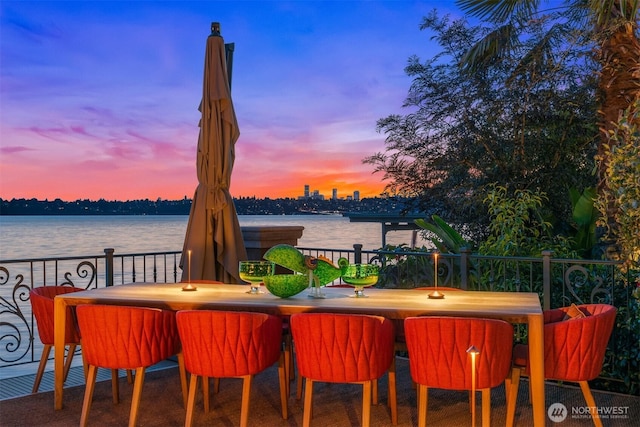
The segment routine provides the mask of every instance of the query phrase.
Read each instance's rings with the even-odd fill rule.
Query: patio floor
[[[59,426],[78,425],[84,390],[81,368],[74,368],[65,390],[65,408],[59,411],[53,409],[52,372],[46,372],[40,393],[23,395],[30,392],[34,375],[0,380],[3,398],[0,402],[0,426]],[[172,363],[167,363],[146,375],[137,425],[170,426],[183,426],[185,417],[176,366]],[[325,427],[359,425],[361,418],[361,385],[319,384],[314,389],[314,409],[312,424]],[[290,419],[284,420],[280,417],[277,370],[273,367],[255,377],[250,406],[249,425],[264,426],[302,426],[303,403],[294,398],[295,382],[289,402]],[[112,404],[109,374],[106,369],[96,387],[89,420],[89,425],[112,426],[126,425],[128,421],[132,387],[121,377],[120,394],[121,404]],[[212,397],[210,413],[204,413],[200,394],[195,413],[195,425],[239,426],[241,383],[240,379],[222,379],[220,385],[220,392]],[[471,424],[468,393],[433,389],[429,393],[427,423],[431,426],[462,426]],[[595,402],[602,411],[616,409],[619,415],[602,418],[604,426],[635,426],[640,418],[640,397],[594,391]],[[547,408],[554,403],[561,403],[568,409],[568,416],[560,426],[593,426],[591,418],[571,412],[580,412],[585,405],[580,388],[547,384],[546,389]],[[416,426],[416,399],[411,384],[407,359],[397,358],[398,426]],[[528,382],[524,379],[520,385],[516,422],[519,427],[533,425],[531,407],[528,401]],[[492,425],[500,426],[505,424],[505,407],[504,386],[492,390]],[[372,407],[371,426],[391,426],[388,407],[384,404]],[[386,375],[379,383],[380,402],[386,402]],[[477,423],[481,424],[480,397],[478,393]],[[8,396],[8,392],[13,392],[14,397]]]

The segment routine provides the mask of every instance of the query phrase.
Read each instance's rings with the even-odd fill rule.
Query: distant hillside
[[[0,215],[188,215],[191,207],[191,200],[186,198],[181,200],[155,200],[109,201],[101,199],[96,201],[86,200],[79,200],[68,202],[60,200],[15,199],[9,200],[0,199]],[[395,213],[402,211],[405,206],[405,200],[394,198],[366,198],[358,201],[352,200],[341,200],[293,199],[289,198],[277,199],[240,198],[234,200],[236,210],[239,215],[295,215],[358,212]]]

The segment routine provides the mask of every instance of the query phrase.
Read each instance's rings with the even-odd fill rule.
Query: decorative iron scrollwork
[[[21,307],[29,300],[29,287],[24,284],[24,278],[22,274],[18,274],[14,277],[16,281],[10,293],[11,299],[0,296],[0,360],[3,362],[15,362],[25,357],[31,346],[33,339],[33,332],[27,319]],[[10,274],[8,270],[4,267],[0,267],[0,286],[9,286]]]
[[[76,268],[76,274],[79,279],[87,279],[84,288],[88,290],[96,280],[97,272],[96,266],[92,262],[88,261],[81,261]],[[68,285],[78,287],[82,287],[75,284],[72,278],[73,274],[70,272],[65,272],[64,275],[65,281],[61,282],[60,285]]]
[[[590,272],[584,266],[578,265],[573,265],[566,270],[564,276],[564,285],[575,300],[566,302],[575,302],[579,304],[585,304],[584,299],[579,296],[579,293],[589,292],[589,303],[594,303],[598,302],[596,296],[602,294],[606,295],[606,300],[611,301],[612,297],[611,292],[607,289],[603,287],[603,278],[598,275],[591,276]],[[566,296],[565,299],[569,300]]]

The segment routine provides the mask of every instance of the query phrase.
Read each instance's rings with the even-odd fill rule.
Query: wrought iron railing
[[[42,346],[37,338],[37,329],[29,300],[29,292],[32,288],[40,286],[72,286],[90,289],[134,282],[178,282],[181,251],[126,254],[114,254],[114,249],[104,249],[104,255],[6,260],[0,260],[0,377],[10,376],[5,368],[28,364],[39,361]]]
[[[616,306],[618,311],[617,327],[610,342],[604,373],[608,381],[633,381],[625,386],[634,393],[638,394],[637,365],[619,358],[638,356],[638,334],[634,322],[639,323],[637,301],[632,296],[631,278],[623,273],[613,261],[555,259],[550,252],[544,252],[541,258],[516,258],[481,256],[464,250],[459,254],[440,254],[437,267],[438,284],[462,289],[522,292],[538,292],[543,308],[548,309],[572,304],[604,302]],[[35,371],[41,348],[29,300],[29,289],[39,286],[70,285],[87,289],[117,285],[134,282],[175,283],[181,279],[180,251],[127,254],[115,254],[114,249],[105,249],[103,255],[32,259],[0,260],[0,377],[10,377],[9,368],[23,366]],[[377,287],[413,288],[433,285],[436,272],[432,253],[408,250],[381,251],[363,251],[361,245],[354,245],[353,249],[299,248],[305,255],[324,256],[337,262],[338,258],[345,257],[352,263],[376,263],[382,266]]]

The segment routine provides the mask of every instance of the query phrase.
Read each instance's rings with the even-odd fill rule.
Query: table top
[[[427,290],[366,288],[364,298],[354,298],[352,288],[323,288],[326,298],[310,298],[308,290],[287,299],[277,297],[265,290],[260,294],[247,294],[248,285],[237,285],[196,283],[197,291],[182,291],[183,283],[135,283],[64,294],[55,297],[64,299],[66,304],[75,305],[94,303],[147,306],[174,310],[203,309],[255,311],[273,314],[288,315],[303,312],[327,312],[373,314],[395,319],[424,315],[456,315],[468,317],[499,318],[514,323],[527,323],[530,316],[543,315],[538,294],[530,293],[469,291],[463,292],[440,291],[445,295],[444,299],[429,299]]]

